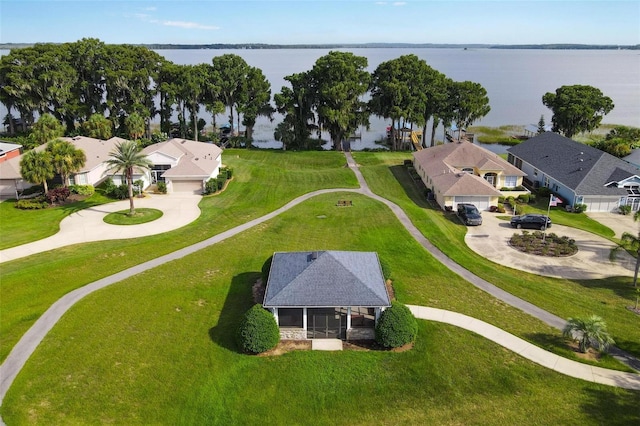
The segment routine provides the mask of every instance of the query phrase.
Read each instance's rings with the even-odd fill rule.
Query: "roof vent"
[[[582,162],[585,160],[581,158],[580,157],[579,161]]]
[[[316,251],[312,252],[308,255],[308,262],[311,262],[317,259],[318,257],[318,252]]]

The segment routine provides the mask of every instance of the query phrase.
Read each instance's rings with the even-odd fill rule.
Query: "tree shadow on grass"
[[[640,420],[640,392],[628,391],[612,392],[608,390],[592,389],[585,389],[586,401],[581,404],[581,409],[592,419],[595,424],[605,424],[610,426],[639,424]]]
[[[402,187],[408,197],[418,206],[424,208],[432,208],[431,204],[426,200],[424,184],[420,181],[415,182],[404,165],[396,165],[394,166],[390,166],[389,169],[394,177]]]
[[[253,305],[252,286],[260,276],[260,272],[245,272],[233,277],[225,301],[218,318],[218,323],[209,330],[209,338],[216,344],[224,348],[234,352],[239,352],[235,339],[235,335],[241,319],[245,312]]]

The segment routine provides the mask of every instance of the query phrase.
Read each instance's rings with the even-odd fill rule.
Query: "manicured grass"
[[[585,214],[579,213],[567,212],[563,207],[552,207],[549,212],[549,216],[553,223],[568,226],[586,231],[614,241],[615,232],[601,223],[594,220]],[[538,198],[534,204],[520,205],[525,213],[537,213],[546,215],[547,213],[549,198]]]
[[[451,258],[477,275],[509,292],[562,318],[577,317],[596,314],[604,318],[619,347],[640,357],[640,329],[637,325],[639,318],[625,307],[635,301],[631,277],[618,277],[599,280],[576,281],[543,277],[504,267],[486,260],[468,248],[463,240],[467,229],[451,214],[447,214],[426,202],[423,194],[419,193],[402,164],[404,158],[409,158],[410,154],[394,153],[356,153],[355,157],[372,190],[376,193],[399,204],[412,219],[413,223],[441,250]],[[604,235],[614,235],[608,228],[592,224],[593,220],[584,215],[558,211],[558,224],[568,217],[574,220],[562,224],[579,224],[588,230]],[[534,331],[528,338],[557,353],[555,344],[545,345],[545,338],[536,339]],[[435,305],[427,300],[412,300],[406,303]]]
[[[6,424],[259,424],[335,424],[337,418],[353,424],[471,424],[494,425],[532,423],[547,424],[631,424],[636,420],[640,394],[569,378],[534,364],[474,334],[450,326],[421,321],[416,348],[407,352],[294,352],[278,357],[257,357],[238,354],[233,335],[242,314],[251,304],[251,286],[259,276],[263,264],[275,250],[341,249],[346,250],[376,250],[390,268],[397,296],[402,302],[430,300],[432,306],[451,306],[477,317],[490,317],[501,326],[555,338],[560,333],[485,294],[451,273],[419,247],[382,204],[355,194],[330,194],[317,197],[264,224],[187,257],[133,277],[88,296],[67,313],[37,349],[5,397],[1,414]],[[335,200],[349,196],[354,207],[338,208]]]
[[[115,225],[131,225],[147,223],[158,219],[164,215],[162,211],[156,209],[144,208],[136,208],[133,216],[129,215],[129,209],[111,213],[107,215],[103,218],[104,222]]]
[[[288,153],[227,149],[223,158],[224,163],[234,169],[234,178],[230,186],[220,195],[204,197],[199,206],[203,214],[195,222],[172,232],[138,239],[105,241],[67,247],[2,264],[0,284],[0,311],[2,315],[0,330],[2,341],[0,348],[0,360],[4,360],[13,346],[43,312],[64,294],[88,283],[202,240],[279,208],[295,197],[317,189],[357,186],[357,181],[352,171],[347,168],[344,156],[336,152],[322,152]],[[11,225],[2,219],[2,232]]]
[[[44,238],[54,234],[59,230],[59,224],[62,219],[71,214],[80,210],[94,206],[111,202],[112,200],[97,192],[85,200],[61,206],[40,210],[23,210],[15,208],[15,200],[7,200],[0,203],[0,231],[1,235],[0,242],[0,250],[24,244]]]

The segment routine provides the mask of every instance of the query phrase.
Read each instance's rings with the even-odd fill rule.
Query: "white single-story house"
[[[534,188],[546,187],[556,194],[568,205],[585,204],[588,212],[617,212],[620,205],[630,205],[634,211],[640,210],[640,170],[628,162],[592,147],[551,132],[545,132],[508,149],[508,161],[526,173],[528,180]]]
[[[265,291],[263,306],[272,312],[279,326],[282,339],[305,339],[332,338],[354,340],[375,338],[375,325],[382,311],[391,305],[378,255],[374,252],[324,251],[277,252],[273,255]]]
[[[167,141],[148,146],[142,151],[153,164],[149,178],[151,183],[156,183],[163,180],[167,185],[168,192],[187,192],[199,194],[203,193],[205,182],[210,179],[217,177],[222,163],[222,149],[214,144],[182,139],[174,138]]]
[[[86,159],[84,167],[76,173],[69,176],[69,182],[66,184],[91,185],[96,186],[108,177],[106,166],[103,162],[110,157],[110,153],[115,149],[117,143],[125,140],[115,137],[106,140],[102,140],[81,136],[77,136],[72,138],[59,138],[73,144],[76,148],[81,150],[85,153]],[[36,184],[40,184],[42,182],[32,183],[24,180],[20,173],[20,163],[22,155],[12,158],[4,162],[0,163],[0,196],[5,197],[16,197],[16,191],[20,192]],[[48,145],[44,144],[34,148],[37,151],[42,151],[46,149]]]
[[[496,154],[470,142],[462,141],[435,146],[414,152],[414,167],[426,187],[430,189],[436,202],[444,209],[450,208],[455,210],[459,203],[472,203],[480,210],[486,210],[498,204],[498,198],[502,195],[511,195],[516,196],[522,193],[528,193],[527,190],[516,191],[515,189],[521,187],[525,173],[508,163]]]

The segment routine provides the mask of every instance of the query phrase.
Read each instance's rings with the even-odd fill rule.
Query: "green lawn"
[[[163,214],[161,210],[146,208],[137,208],[132,216],[129,209],[107,214],[103,219],[105,223],[116,225],[132,225],[146,223],[159,219]]]
[[[554,224],[564,225],[587,231],[613,241],[619,241],[614,238],[615,232],[609,228],[594,220],[585,214],[580,214],[569,212],[560,207],[552,207],[549,211],[549,216]],[[542,198],[536,200],[535,204],[521,205],[525,213],[532,213],[547,214],[549,198]]]
[[[294,352],[278,357],[257,357],[238,354],[232,337],[242,312],[251,306],[251,286],[259,276],[264,261],[276,250],[310,250],[317,249],[376,250],[389,266],[398,298],[403,302],[447,306],[523,334],[537,334],[556,341],[559,333],[516,309],[499,302],[455,276],[425,252],[398,223],[384,205],[360,195],[349,194],[353,207],[337,208],[335,202],[347,194],[330,194],[317,197],[266,223],[185,258],[138,275],[88,296],[71,309],[46,337],[9,390],[2,407],[2,419],[9,424],[307,424],[335,424],[337,418],[353,424],[467,424],[490,425],[519,424],[633,424],[637,419],[640,394],[572,379],[536,365],[480,337],[451,326],[421,321],[417,346],[409,352]]]
[[[97,192],[90,197],[82,201],[68,204],[63,206],[50,208],[41,210],[23,210],[15,208],[15,200],[7,200],[0,203],[0,250],[24,244],[41,239],[45,238],[58,232],[60,221],[67,216],[77,211],[97,205],[103,204],[114,201]]]
[[[513,294],[563,318],[578,317],[596,314],[604,318],[619,347],[640,357],[640,329],[637,316],[627,309],[635,300],[631,277],[621,277],[598,280],[573,281],[538,276],[505,267],[488,261],[468,248],[464,242],[465,228],[453,214],[446,214],[439,209],[431,206],[424,200],[423,194],[419,194],[402,165],[402,160],[411,154],[393,153],[358,153],[353,155],[360,165],[360,169],[374,192],[399,204],[412,219],[413,223],[441,250],[454,260],[479,276]],[[585,215],[556,211],[552,216],[557,222],[578,227],[607,236],[613,236],[612,230],[596,223]],[[419,304],[429,304],[429,301],[421,300]]]
[[[13,346],[43,312],[64,294],[93,281],[200,241],[270,212],[282,206],[292,199],[305,193],[319,189],[341,187],[357,187],[357,181],[352,171],[345,167],[346,162],[342,153],[332,152],[287,153],[241,150],[225,150],[224,164],[234,169],[234,179],[223,194],[203,198],[199,206],[202,212],[200,218],[192,224],[168,233],[138,239],[105,241],[67,247],[2,264],[0,310],[2,317],[0,324],[0,334],[2,341],[0,348],[0,361],[4,360]],[[28,220],[20,220],[16,228],[25,230],[29,225]],[[3,216],[2,233],[14,222],[5,221]]]

